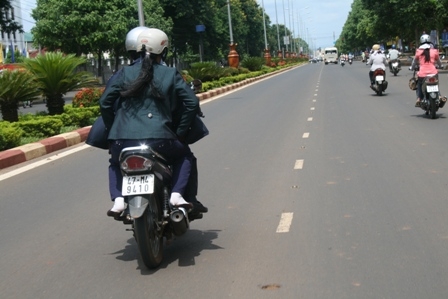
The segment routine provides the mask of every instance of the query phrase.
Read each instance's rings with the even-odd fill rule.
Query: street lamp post
[[[262,0],[263,21],[264,31],[265,46],[264,53],[264,57],[266,65],[270,65],[271,61],[271,57],[270,52],[268,47],[266,29],[265,15],[264,4],[264,0]]]
[[[139,25],[140,26],[145,26],[144,15],[143,11],[143,7],[142,0],[137,0],[138,11]]]
[[[284,22],[285,35],[284,33],[284,41],[286,53],[285,53],[284,57],[289,57],[288,52],[288,46],[289,42],[288,44],[286,38],[287,37],[286,22],[285,11],[284,0],[282,1],[283,5]]]
[[[237,43],[236,45],[233,40],[232,25],[231,19],[230,0],[227,1],[228,13],[229,24],[230,40],[230,50],[228,56],[228,65],[231,67],[237,68],[239,64],[239,56],[236,50]]]
[[[279,29],[278,17],[277,10],[276,0],[275,1],[275,7],[276,19],[277,35],[278,44],[277,57],[282,57],[282,52],[280,46],[281,48],[280,44]]]
[[[291,32],[292,34],[291,29],[292,29],[291,24],[291,14],[290,1],[288,0],[288,10],[289,24],[289,28],[290,32],[289,37],[292,37],[291,36]],[[293,44],[291,44],[292,41],[291,38],[290,38],[290,52],[292,56],[293,54]]]

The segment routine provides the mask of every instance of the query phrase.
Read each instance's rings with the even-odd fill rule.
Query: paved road
[[[406,86],[411,72],[404,71],[396,77],[389,77],[389,88],[385,96],[377,98],[368,87],[368,68],[359,62],[349,66],[310,64],[256,83],[202,105],[211,135],[192,147],[199,161],[200,181],[199,197],[211,210],[203,219],[192,223],[190,231],[165,248],[165,260],[159,269],[148,272],[141,263],[134,239],[122,224],[107,218],[104,213],[110,206],[107,189],[107,152],[80,145],[69,149],[74,153],[63,151],[39,159],[40,166],[32,168],[36,161],[24,163],[31,168],[10,178],[5,177],[13,169],[17,171],[23,166],[0,170],[0,253],[0,286],[2,298],[253,298],[355,298],[447,298],[448,265],[447,170],[446,112],[442,109],[434,121],[414,106],[415,96]],[[441,90],[448,91],[447,75],[441,75]]]

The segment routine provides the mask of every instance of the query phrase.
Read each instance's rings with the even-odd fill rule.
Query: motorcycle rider
[[[396,61],[398,62],[398,67],[400,70],[401,66],[401,63],[399,59],[398,59],[401,54],[400,53],[396,48],[395,44],[394,43],[388,53],[389,55],[389,66],[391,73],[392,71],[392,63]]]
[[[435,49],[428,34],[423,34],[420,38],[420,45],[416,52],[410,68],[408,69],[413,70],[417,67],[419,68],[417,74],[418,78],[417,85],[417,100],[414,107],[420,107],[421,100],[424,96],[423,94],[422,87],[423,81],[426,76],[432,74],[438,74],[438,71],[435,65],[437,64],[441,69],[442,65],[438,49]]]
[[[134,60],[133,64],[124,68],[115,74],[108,83],[106,89],[100,99],[101,114],[109,134],[110,147],[109,186],[111,198],[114,203],[113,207],[106,214],[111,217],[118,219],[125,208],[124,199],[121,194],[122,182],[122,176],[118,160],[121,150],[126,147],[139,145],[144,142],[161,154],[173,166],[173,185],[170,200],[170,205],[191,208],[192,204],[186,201],[183,196],[187,192],[187,184],[190,178],[190,173],[195,173],[193,167],[196,161],[188,145],[181,141],[184,137],[199,107],[199,101],[190,88],[176,69],[164,66],[163,61],[166,57],[168,50],[168,36],[162,31],[156,28],[136,27],[126,35],[126,48]],[[179,124],[175,129],[171,125],[176,119]],[[114,109],[114,103],[118,100],[118,107]]]
[[[375,70],[379,68],[380,68],[385,71],[388,64],[387,60],[380,48],[380,45],[376,44],[375,43],[372,47],[372,52],[370,56],[369,54],[369,59],[366,64],[371,65],[369,73],[370,84],[371,82],[370,89],[375,90],[373,86],[375,83],[373,76]],[[386,78],[386,72],[384,75],[384,81]]]

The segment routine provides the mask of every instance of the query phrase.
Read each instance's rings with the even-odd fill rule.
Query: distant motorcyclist
[[[373,75],[374,75],[374,71],[379,68],[385,71],[388,64],[386,57],[382,52],[380,49],[380,45],[376,44],[372,46],[372,52],[366,64],[371,65],[369,73],[370,85],[371,90],[375,90],[373,86],[375,83]],[[384,81],[386,78],[386,74],[384,74]]]
[[[437,64],[441,69],[442,65],[438,49],[435,49],[428,34],[423,34],[420,38],[420,47],[416,51],[411,67],[408,69],[413,70],[417,67],[419,69],[417,73],[418,78],[417,85],[417,100],[414,107],[420,107],[420,103],[424,96],[423,94],[422,87],[423,81],[427,75],[434,74],[438,74],[438,71],[435,65]]]
[[[396,61],[398,62],[398,66],[399,70],[401,67],[401,63],[399,59],[398,59],[401,54],[398,50],[397,50],[395,45],[392,45],[391,50],[390,48],[388,55],[389,53],[389,66],[391,73],[392,71],[392,63]]]

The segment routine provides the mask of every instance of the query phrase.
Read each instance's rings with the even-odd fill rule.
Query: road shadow
[[[422,113],[420,114],[414,114],[409,116],[419,118],[424,118],[431,119],[431,118],[428,114],[427,116],[423,110],[422,109]],[[436,113],[436,118],[434,119],[446,119],[446,116],[442,113]]]
[[[128,239],[127,244],[124,249],[113,253],[117,255],[116,259],[126,262],[137,260],[138,268],[141,272],[142,275],[150,275],[162,269],[166,268],[177,261],[180,267],[194,266],[196,263],[196,257],[200,256],[200,255],[203,250],[209,250],[224,249],[217,245],[213,244],[213,240],[217,239],[219,230],[209,230],[205,231],[195,230],[189,230],[182,236],[173,238],[170,242],[164,241],[163,261],[157,269],[147,269],[141,259],[137,244],[134,238]]]

